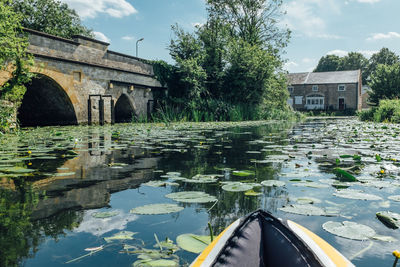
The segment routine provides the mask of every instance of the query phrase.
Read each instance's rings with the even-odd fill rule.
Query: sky
[[[288,27],[292,32],[291,39],[282,57],[285,59],[285,69],[291,72],[301,72],[312,71],[316,66],[320,58],[328,54],[335,54],[341,56],[353,51],[362,53],[368,58],[385,46],[400,56],[400,0],[283,0],[282,10],[287,13],[280,18],[279,27]],[[193,31],[196,25],[204,23],[206,19],[206,11],[205,0],[61,0],[77,11],[81,18],[83,24],[93,30],[97,39],[111,43],[108,49],[119,52],[132,55],[136,55],[136,41],[141,38],[145,39],[139,43],[138,55],[143,58],[150,59],[161,59],[173,64],[167,48],[172,36],[171,25],[177,24],[187,31]]]

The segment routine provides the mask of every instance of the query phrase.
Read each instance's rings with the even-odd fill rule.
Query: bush
[[[381,100],[378,107],[374,107],[366,111],[361,111],[363,112],[358,113],[360,120],[364,121],[387,122],[396,123],[400,123],[400,100],[396,99],[397,100]]]

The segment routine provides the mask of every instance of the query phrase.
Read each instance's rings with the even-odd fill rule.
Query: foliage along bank
[[[175,37],[171,41],[169,47],[170,55],[176,64],[170,65],[162,61],[153,62],[155,73],[160,82],[168,87],[168,95],[162,97],[157,106],[157,113],[153,116],[153,120],[170,121],[179,121],[183,120],[198,121],[228,121],[270,119],[290,119],[294,116],[287,104],[288,93],[286,89],[286,76],[282,69],[283,63],[280,54],[287,44],[291,33],[287,30],[278,27],[279,18],[283,15],[280,10],[282,1],[276,0],[270,1],[264,0],[248,1],[208,0],[206,4],[207,8],[207,23],[197,27],[193,33],[187,32],[177,25],[171,26]]]

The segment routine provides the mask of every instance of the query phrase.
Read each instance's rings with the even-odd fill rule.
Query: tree
[[[26,89],[24,85],[29,82],[32,76],[29,72],[29,66],[32,62],[31,58],[27,53],[28,42],[26,37],[23,32],[21,24],[21,15],[14,12],[10,5],[10,0],[0,0],[0,71],[8,72],[10,79],[3,84],[0,84],[0,99],[9,102],[9,105],[0,105],[0,131],[6,130],[10,125],[9,117],[13,115],[20,104]]]
[[[347,56],[341,58],[340,64],[338,68],[338,70],[342,71],[351,70],[358,70],[360,69],[362,73],[362,81],[364,85],[366,82],[367,74],[366,70],[369,66],[368,59],[364,57],[361,53],[355,52],[349,52]]]
[[[210,16],[219,18],[230,26],[231,35],[247,42],[252,45],[258,45],[265,47],[273,48],[279,50],[287,45],[290,35],[290,31],[278,26],[279,17],[283,14],[281,10],[282,0],[207,0],[208,8],[208,12]]]
[[[400,63],[396,63],[392,65],[387,65],[379,64],[376,69],[372,74],[370,78],[370,84],[372,91],[369,97],[369,101],[375,104],[379,104],[379,101],[383,99],[395,99],[400,97]]]
[[[379,52],[372,55],[369,61],[369,65],[365,72],[367,82],[368,81],[369,81],[371,77],[370,77],[374,72],[377,68],[379,64],[388,65],[393,65],[400,62],[399,56],[394,53],[387,48],[382,48]]]
[[[61,2],[56,0],[13,0],[12,5],[16,13],[22,14],[22,26],[31,29],[66,38],[70,38],[74,35],[85,35],[83,36],[93,37],[92,31],[81,24],[81,21],[75,10],[69,8],[67,4]]]
[[[314,71],[315,72],[338,71],[336,70],[338,70],[340,65],[341,65],[341,60],[339,56],[335,55],[325,55],[327,56],[323,56],[319,61],[317,66]]]

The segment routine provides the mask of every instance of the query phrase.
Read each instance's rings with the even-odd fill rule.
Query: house
[[[353,70],[351,71],[315,72],[299,73],[288,73],[288,89],[290,96],[288,103],[296,110],[360,110],[362,103],[361,91],[362,85],[361,70]]]

